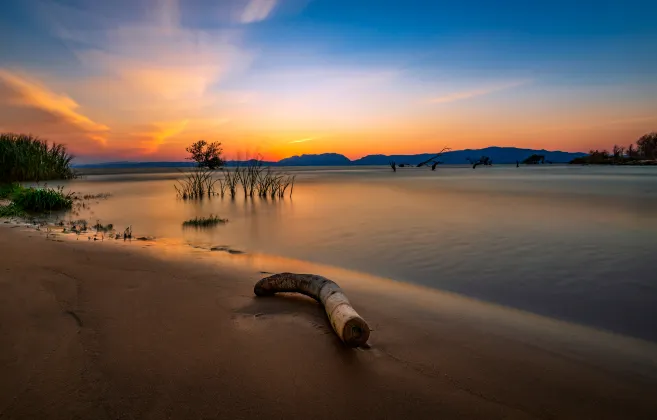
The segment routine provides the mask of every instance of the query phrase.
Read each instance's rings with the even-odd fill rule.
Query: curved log
[[[334,282],[321,276],[309,274],[280,273],[264,278],[257,282],[254,288],[254,293],[258,296],[270,296],[276,293],[285,292],[301,293],[314,299],[323,305],[334,330],[342,341],[347,345],[353,347],[363,346],[367,341],[370,333],[369,325],[355,311],[340,287]]]

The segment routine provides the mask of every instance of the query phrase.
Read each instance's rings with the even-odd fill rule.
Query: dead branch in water
[[[417,167],[421,167],[426,165],[439,157],[445,152],[450,150],[452,149],[448,147],[444,147],[440,152],[433,156],[429,159],[418,164]]]

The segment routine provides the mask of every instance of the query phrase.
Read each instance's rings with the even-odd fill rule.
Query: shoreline
[[[202,415],[250,418],[268,416],[363,417],[354,407],[362,407],[367,418],[407,414],[426,419],[441,414],[453,417],[521,418],[580,417],[613,418],[649,418],[657,413],[657,357],[656,344],[574,325],[433,290],[331,267],[259,255],[231,255],[160,243],[107,243],[45,238],[45,232],[0,224],[1,267],[0,331],[13,345],[0,350],[0,363],[8,373],[0,381],[0,413],[14,419],[38,414],[42,418],[71,418],[75,412],[86,418],[113,418],[120,412],[127,418],[161,418],[166,412],[177,418],[197,418]],[[320,306],[304,297],[253,298],[253,284],[270,270],[321,273],[341,284],[355,308],[373,327],[369,349],[347,350],[334,335]]]

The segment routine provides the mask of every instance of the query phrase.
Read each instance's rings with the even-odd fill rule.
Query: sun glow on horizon
[[[272,160],[300,154],[339,153],[353,159],[369,154],[406,154],[430,152],[448,146],[454,149],[506,146],[578,151],[629,143],[657,126],[657,59],[646,53],[656,46],[657,32],[636,38],[628,30],[593,39],[579,36],[578,27],[566,11],[556,9],[545,17],[553,29],[542,33],[543,16],[527,10],[514,24],[486,20],[487,3],[481,2],[483,31],[521,30],[523,20],[537,24],[521,39],[498,35],[484,38],[467,26],[468,14],[456,6],[416,4],[381,5],[377,8],[335,0],[231,0],[201,5],[200,1],[146,0],[147,9],[126,1],[111,10],[92,0],[79,0],[75,5],[53,0],[14,2],[4,4],[0,20],[20,15],[23,24],[7,33],[17,43],[0,46],[0,131],[28,132],[66,145],[82,160],[179,160],[185,157],[185,147],[196,140],[221,141],[227,155],[258,154]],[[568,42],[549,36],[558,23]],[[450,36],[435,42],[438,27]],[[426,8],[442,7],[443,14],[431,14]],[[335,23],[331,10],[340,11],[340,23]],[[625,62],[643,63],[635,67],[619,64]],[[281,22],[293,22],[299,25],[281,27]],[[432,22],[425,27],[415,22]]]

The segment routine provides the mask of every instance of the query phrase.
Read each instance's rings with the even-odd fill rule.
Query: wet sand
[[[293,296],[255,298],[251,287],[262,275],[257,268],[300,270],[310,268],[285,261],[263,261],[200,250],[181,250],[151,243],[95,243],[84,240],[46,239],[44,233],[0,223],[0,419],[79,419],[320,418],[657,418],[657,347],[651,343],[600,332],[417,287],[372,278],[352,279],[341,271],[317,273],[336,276],[358,312],[373,326],[369,349],[346,349],[333,333],[320,306],[308,298]]]

